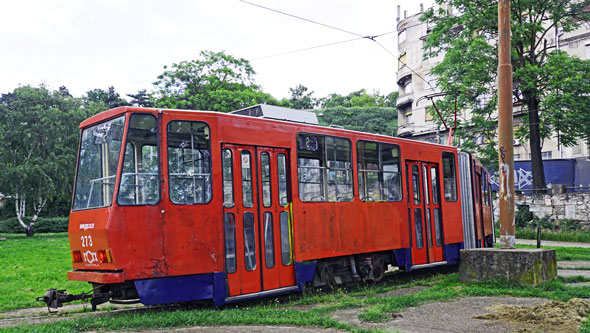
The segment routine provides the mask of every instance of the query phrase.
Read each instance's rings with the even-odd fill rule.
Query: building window
[[[589,44],[585,46],[586,59],[589,60],[590,60],[590,44]]]
[[[398,43],[401,43],[405,41],[406,39],[406,29],[405,29],[400,32],[399,31],[398,38]]]
[[[425,89],[433,89],[437,86],[438,76],[434,74],[427,74],[425,77],[426,85]]]
[[[407,57],[406,53],[403,53],[398,59],[398,70],[402,68],[407,62]]]
[[[514,160],[520,160],[521,158],[521,154],[514,154]]]
[[[552,152],[550,151],[545,151],[547,152],[542,152],[541,155],[542,159],[551,159],[552,157]]]
[[[407,112],[405,116],[406,120],[406,124],[413,124],[413,119],[412,112]]]

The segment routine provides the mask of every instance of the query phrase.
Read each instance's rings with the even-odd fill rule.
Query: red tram
[[[492,246],[494,242],[489,174],[477,160],[453,147],[307,124],[212,112],[121,107],[100,113],[82,123],[77,172],[69,228],[69,237],[74,270],[68,272],[68,279],[93,283],[94,290],[93,306],[102,302],[136,300],[147,305],[210,299],[217,305],[250,298],[301,290],[307,286],[337,285],[381,279],[389,264],[407,270],[432,265],[458,263],[460,248]]]

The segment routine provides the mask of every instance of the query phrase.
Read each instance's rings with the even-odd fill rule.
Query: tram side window
[[[169,186],[170,198],[173,203],[178,204],[199,204],[208,203],[211,199],[211,174],[210,131],[208,125],[202,122],[188,121],[171,121],[167,127]]]
[[[361,200],[366,201],[398,201],[402,200],[402,193],[400,173],[400,168],[399,147],[396,145],[372,142],[363,142],[361,141],[357,143],[357,147],[359,194]]]
[[[455,159],[455,154],[447,152],[443,152],[442,156],[443,172],[443,177],[444,195],[446,202],[452,202],[457,201],[457,187],[456,182]]]
[[[117,204],[124,205],[151,205],[156,204],[159,200],[159,193],[160,189],[159,178],[159,157],[157,145],[158,139],[157,122],[155,116],[148,114],[132,114],[130,118],[125,151]]]
[[[334,202],[351,201],[353,197],[351,143],[348,139],[320,135],[302,134],[298,134],[298,172],[299,190],[300,200],[307,202],[318,202],[327,201]]]

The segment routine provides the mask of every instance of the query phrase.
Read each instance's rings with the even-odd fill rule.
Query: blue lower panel
[[[458,264],[459,262],[459,255],[460,251],[464,246],[463,242],[459,243],[449,244],[444,244],[444,251],[447,263],[447,264],[451,265]]]
[[[397,267],[398,267],[403,270],[407,271],[411,269],[412,265],[411,253],[411,249],[409,248],[403,248],[405,249],[400,249],[394,250],[394,254],[396,262]]]
[[[314,277],[317,261],[313,260],[312,261],[296,262],[294,267],[295,271],[295,275],[298,288],[300,291],[304,289],[305,283],[312,282]]]
[[[210,299],[214,299],[216,304],[220,300],[225,299],[225,273],[210,273],[204,274],[140,280],[134,281],[141,303],[145,305],[165,304],[170,303]]]

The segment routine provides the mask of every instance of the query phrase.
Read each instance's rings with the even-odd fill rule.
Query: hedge
[[[35,224],[34,229],[35,233],[46,233],[67,232],[68,228],[69,217],[39,217]],[[0,221],[0,233],[25,233],[25,229],[21,226],[16,217],[11,218]],[[27,224],[31,219],[31,217],[24,218]]]

